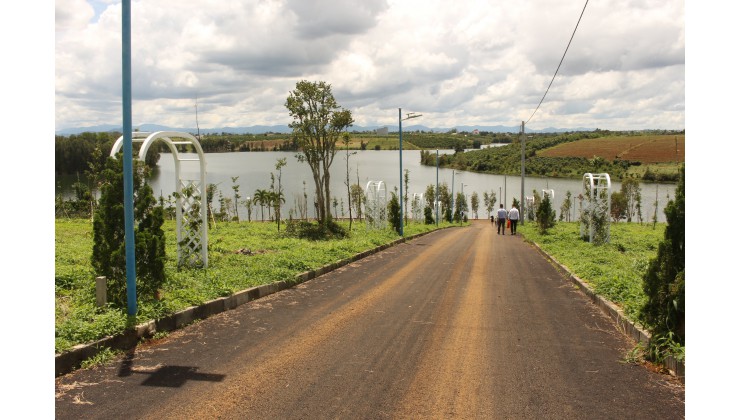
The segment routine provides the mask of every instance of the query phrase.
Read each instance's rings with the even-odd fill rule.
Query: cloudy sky
[[[288,93],[300,79],[328,81],[340,105],[351,110],[358,126],[397,125],[397,108],[424,114],[419,123],[435,128],[462,125],[515,125],[530,119],[551,81],[586,1],[532,0],[511,2],[470,0],[247,0],[233,1],[187,0],[133,0],[132,5],[133,125],[148,123],[195,128],[195,101],[201,128],[286,124],[291,122],[284,105]],[[684,2],[679,0],[610,0],[589,2],[561,69],[541,107],[527,124],[531,129],[587,127],[617,130],[658,128],[677,129],[685,128],[685,39]],[[112,0],[57,0],[55,18],[55,130],[104,124],[121,124],[121,2]]]

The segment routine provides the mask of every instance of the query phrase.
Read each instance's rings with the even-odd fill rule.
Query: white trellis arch
[[[580,234],[582,238],[586,238],[586,231],[588,231],[589,242],[594,243],[608,243],[610,238],[611,181],[608,173],[595,174],[585,173],[583,177],[583,186],[584,192],[583,196],[587,199],[586,209],[581,213]]]
[[[412,198],[411,209],[412,219],[416,222],[420,222],[424,221],[424,193],[414,193]]]
[[[176,216],[178,252],[178,264],[186,264],[207,267],[208,263],[207,206],[203,204],[206,191],[206,162],[202,148],[197,139],[190,134],[181,132],[161,131],[153,133],[134,132],[132,138],[133,143],[142,143],[139,150],[138,159],[144,161],[148,150],[152,144],[158,140],[165,141],[174,159],[175,165]],[[198,163],[200,176],[198,180],[186,180],[181,178],[181,162],[193,162]],[[198,155],[194,158],[181,156],[177,146],[192,146]],[[114,157],[121,150],[123,143],[123,136],[114,143],[110,156]]]
[[[385,185],[383,181],[369,181],[366,186],[365,193],[365,218],[367,227],[377,229],[385,229],[387,222],[386,208],[387,204],[387,198]]]

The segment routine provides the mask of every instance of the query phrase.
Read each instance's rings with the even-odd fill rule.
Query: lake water
[[[269,189],[271,181],[270,172],[277,174],[274,166],[279,158],[286,158],[288,164],[282,168],[282,184],[286,200],[282,211],[286,218],[289,209],[297,209],[296,201],[304,194],[304,180],[309,206],[309,215],[314,216],[313,204],[314,190],[312,175],[307,164],[298,162],[295,152],[232,152],[205,154],[207,175],[206,182],[216,184],[219,191],[226,197],[234,197],[232,177],[238,177],[240,200],[253,196],[256,189]],[[390,198],[390,192],[399,187],[399,151],[375,151],[358,151],[350,157],[350,183],[359,183],[364,189],[369,181],[384,181]],[[469,199],[472,192],[477,192],[480,199],[479,218],[485,218],[487,214],[483,208],[483,193],[494,191],[497,197],[496,209],[504,197],[505,207],[510,207],[513,198],[521,196],[521,177],[484,174],[454,170],[454,192],[463,191]],[[544,178],[525,177],[524,195],[532,196],[532,190],[554,189],[555,193],[554,207],[558,214],[567,190],[575,196],[582,192],[582,181],[578,179]],[[420,165],[420,150],[403,151],[403,170],[409,169],[409,198],[415,193],[424,193],[427,185],[436,183],[437,169]],[[642,183],[641,188],[644,220],[652,220],[656,190],[658,197],[658,221],[665,221],[663,210],[668,200],[675,195],[675,184]],[[171,154],[165,153],[160,156],[158,167],[149,182],[156,196],[162,195],[166,198],[175,191],[174,161]],[[345,180],[346,174],[345,153],[341,151],[336,154],[331,170],[331,195],[344,200],[345,213],[347,213]],[[184,179],[196,179],[200,176],[197,163],[183,162],[181,168]],[[57,178],[57,193],[67,197],[71,195],[70,185],[77,177]],[[439,168],[439,184],[453,185],[453,169]],[[240,205],[240,219],[247,219],[246,209]],[[619,191],[620,183],[612,180],[612,191]],[[440,150],[440,154],[454,153],[452,150]],[[259,209],[252,214],[253,219],[259,217]],[[574,208],[570,217],[575,217]]]

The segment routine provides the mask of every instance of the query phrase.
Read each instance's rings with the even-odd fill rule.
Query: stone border
[[[536,242],[530,241],[530,243],[543,255],[555,265],[567,274],[567,277],[586,295],[590,298],[592,302],[614,321],[622,332],[639,343],[649,344],[651,337],[649,333],[628,319],[620,308],[612,302],[600,296],[585,282],[541,248]],[[663,363],[663,366],[668,369],[671,375],[675,376],[683,383],[685,383],[685,362],[680,362],[669,356]]]
[[[192,306],[160,319],[148,321],[114,336],[109,336],[99,340],[89,343],[77,345],[67,352],[55,355],[55,377],[69,373],[80,367],[83,361],[96,355],[107,348],[122,350],[128,350],[135,347],[140,340],[150,338],[157,332],[168,332],[182,328],[194,322],[231,309],[252,301],[289,288],[322,275],[391,247],[440,230],[458,226],[450,226],[398,239],[313,270],[296,275],[293,281],[281,281],[265,285],[257,286],[234,293],[230,296],[214,299],[197,306]]]

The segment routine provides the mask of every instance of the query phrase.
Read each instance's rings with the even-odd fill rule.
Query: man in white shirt
[[[515,235],[516,233],[516,229],[517,223],[519,219],[519,212],[517,208],[516,207],[512,207],[508,214],[508,218],[510,221],[510,225],[511,235]]]
[[[506,227],[505,223],[508,216],[507,211],[503,208],[503,204],[500,204],[500,208],[497,212],[497,234],[504,234],[505,236],[505,231]]]

